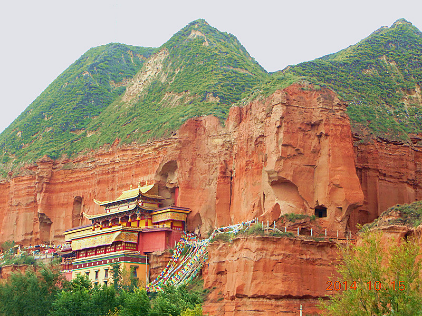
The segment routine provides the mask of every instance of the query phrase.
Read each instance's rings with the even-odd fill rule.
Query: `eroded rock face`
[[[171,258],[172,258],[172,253],[167,250],[165,251],[154,252],[149,255],[149,262],[150,268],[149,279],[151,280],[155,280],[160,274],[167,265]]]
[[[171,140],[129,149],[123,148],[118,150],[114,149],[106,152],[101,151],[87,155],[71,161],[58,161],[49,163],[49,176],[45,176],[45,164],[38,162],[36,166],[29,167],[23,171],[26,176],[19,176],[1,184],[0,201],[0,241],[11,240],[25,245],[52,242],[56,244],[64,242],[63,232],[72,227],[87,224],[87,220],[83,218],[82,211],[90,214],[99,213],[104,211],[93,202],[94,198],[101,200],[109,200],[117,197],[123,190],[127,190],[130,184],[137,185],[139,181],[144,181],[152,178],[162,156],[173,146]]]
[[[330,294],[327,290],[327,283],[332,275],[335,276],[335,265],[338,259],[337,246],[330,242],[320,242],[278,237],[247,237],[249,238],[235,238],[232,243],[225,243],[215,242],[210,245],[208,265],[204,267],[204,287],[213,289],[203,307],[205,313],[212,315],[299,315],[299,305],[303,305],[303,314],[315,314],[319,311],[317,307],[319,298],[323,298]]]
[[[227,125],[237,127],[232,130],[236,140],[233,156],[235,171],[234,181],[232,190],[234,198],[231,209],[232,221],[236,222],[250,216],[261,216],[265,220],[273,220],[280,213],[299,213],[314,215],[316,208],[327,209],[327,218],[321,221],[322,226],[334,230],[346,231],[350,214],[359,206],[363,204],[363,194],[355,171],[354,156],[351,140],[350,124],[344,106],[330,90],[312,91],[296,84],[274,94],[264,102],[255,102],[239,111],[234,109],[230,114]],[[232,120],[239,124],[231,124]]]
[[[375,219],[390,207],[399,204],[408,204],[422,199],[422,147],[415,145],[402,145],[388,142],[376,141],[364,144],[360,144],[356,141],[355,146],[357,174],[360,180],[365,199],[363,206],[358,208],[351,217],[350,226],[355,227],[356,223],[364,223],[371,222]]]
[[[93,199],[112,200],[131,185],[148,182],[157,182],[167,205],[173,203],[193,209],[188,219],[188,230],[200,230],[203,235],[211,228],[249,220],[258,216],[261,220],[273,221],[283,214],[292,212],[313,215],[317,211],[326,211],[327,216],[318,221],[322,227],[342,233],[349,229],[349,216],[364,205],[364,197],[356,171],[349,119],[345,113],[345,105],[341,103],[333,92],[324,89],[316,91],[307,86],[293,85],[263,100],[254,102],[242,108],[232,107],[224,128],[215,116],[190,119],[182,126],[174,137],[141,145],[100,150],[72,160],[53,161],[46,159],[24,169],[21,175],[0,184],[0,241],[12,239],[19,243],[63,242],[63,230],[87,223],[81,213],[95,214],[102,211],[100,207],[94,204]]]

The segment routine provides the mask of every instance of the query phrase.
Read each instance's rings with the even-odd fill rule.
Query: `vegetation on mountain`
[[[398,204],[388,209],[384,212],[375,220],[371,223],[365,224],[362,228],[363,231],[367,231],[374,228],[383,227],[391,225],[396,225],[407,226],[410,228],[414,227],[418,227],[422,222],[422,201],[418,201],[408,204]]]
[[[125,91],[125,87],[120,85],[135,75],[145,61],[156,49],[144,48],[112,43],[91,49],[83,55],[56,79],[0,136],[0,146],[3,164],[7,163],[11,160],[24,161],[32,161],[45,155],[55,158],[59,157],[64,148],[69,147],[78,137],[78,133],[86,128],[91,121]]]
[[[134,84],[128,86],[128,93],[102,112],[96,121],[87,128],[93,132],[89,139],[80,137],[80,149],[85,148],[99,147],[106,143],[111,144],[117,137],[124,143],[139,142],[169,136],[189,118],[209,114],[225,119],[231,104],[241,99],[243,93],[247,92],[255,85],[262,81],[266,74],[265,70],[251,58],[244,48],[233,35],[221,32],[210,26],[203,20],[198,20],[191,23],[174,35],[171,39],[158,49],[158,53],[149,60],[149,64],[142,69],[134,80]],[[132,98],[129,92],[136,91],[136,95]],[[143,79],[141,86],[139,78]]]
[[[376,137],[396,141],[409,141],[409,133],[422,133],[422,33],[410,23],[402,19],[397,21],[390,27],[382,27],[360,42],[336,53],[308,62],[289,67],[276,75],[285,81],[294,76],[317,85],[328,87],[334,91],[345,101],[349,104],[348,111],[354,130],[357,134],[369,133]]]
[[[342,100],[348,103],[347,111],[351,120],[353,130],[359,138],[368,135],[391,141],[409,142],[409,134],[422,133],[422,33],[408,21],[400,19],[390,27],[382,27],[358,43],[338,52],[310,61],[287,67],[283,70],[270,74],[263,83],[255,87],[239,104],[245,104],[254,98],[268,96],[276,90],[284,88],[295,82],[311,83],[313,88],[318,90],[321,86],[329,88],[336,92]]]
[[[139,142],[170,135],[190,117],[211,114],[224,120],[231,104],[241,99],[242,95],[264,79],[267,73],[247,52],[234,35],[221,32],[210,26],[203,20],[195,20],[174,35],[171,39],[158,49],[138,47],[119,44],[111,44],[91,49],[67,69],[0,135],[1,160],[4,172],[21,162],[32,162],[45,155],[55,159],[64,154],[71,155],[87,149],[95,149],[107,144],[111,144],[118,138],[122,143]]]
[[[410,23],[401,18],[390,27],[381,28],[360,42],[339,52],[269,74],[251,57],[235,36],[217,30],[203,20],[193,21],[174,35],[159,48],[136,47],[115,43],[93,48],[86,53],[59,76],[0,136],[0,172],[4,175],[23,163],[32,162],[46,155],[56,160],[63,155],[71,156],[89,150],[111,145],[117,138],[121,144],[135,142],[139,143],[172,135],[188,118],[212,114],[223,120],[233,104],[242,105],[254,99],[268,95],[295,82],[311,83],[313,90],[323,86],[334,90],[349,106],[347,111],[351,119],[353,130],[359,138],[363,135],[401,142],[409,142],[409,134],[422,132],[422,93],[422,33]]]

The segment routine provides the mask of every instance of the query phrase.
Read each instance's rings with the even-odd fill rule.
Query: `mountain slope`
[[[299,81],[312,83],[314,89],[323,86],[328,87],[349,103],[348,111],[356,137],[368,139],[375,137],[402,142],[419,141],[411,134],[422,133],[422,32],[402,18],[389,27],[380,28],[362,41],[339,52],[293,66],[269,75],[249,54],[233,35],[218,31],[203,20],[193,21],[173,36],[159,48],[146,48],[115,44],[110,44],[91,49],[59,76],[0,136],[0,159],[3,175],[21,164],[34,161],[46,155],[56,159],[64,154],[69,156],[110,144],[118,138],[121,143],[142,142],[152,139],[169,136],[190,117],[212,114],[222,119],[226,118],[230,106],[234,103],[241,104]]]
[[[159,48],[158,52],[147,61],[141,70],[128,85],[126,92],[119,100],[102,112],[98,119],[88,127],[92,135],[89,139],[81,137],[81,147],[91,147],[90,143],[99,146],[105,143],[112,143],[117,137],[123,142],[129,143],[133,141],[142,142],[152,138],[169,136],[190,117],[212,114],[222,119],[226,117],[231,104],[241,99],[242,95],[263,80],[267,75],[266,71],[252,59],[245,49],[233,35],[221,32],[210,26],[203,20],[198,20],[191,23],[177,33],[167,42]]]
[[[272,74],[271,78],[260,90],[274,91],[276,86],[289,81],[305,80],[315,84],[328,87],[338,93],[341,98],[349,103],[348,111],[354,131],[362,136],[368,134],[390,140],[409,141],[409,134],[422,132],[422,33],[410,23],[402,19],[397,21],[390,27],[382,27],[363,40],[337,53],[289,67],[283,71]]]
[[[170,135],[188,118],[199,115],[213,114],[224,119],[231,104],[241,99],[242,95],[265,78],[268,74],[247,52],[234,35],[221,32],[210,26],[203,20],[196,20],[189,24],[158,49],[135,47],[119,44],[111,44],[91,49],[67,69],[0,135],[0,147],[2,154],[3,169],[8,170],[20,163],[33,161],[45,155],[55,159],[65,153],[69,155],[111,144],[118,138],[122,143],[143,142],[149,139]]]
[[[99,115],[102,111],[125,91],[123,84],[139,70],[144,62],[156,49],[137,47],[119,44],[109,44],[91,49],[83,55],[56,79],[0,136],[0,146],[3,156],[3,163],[13,159],[28,161],[36,159],[45,154],[55,158],[59,156],[63,145],[75,139],[80,130],[84,129],[92,119]]]

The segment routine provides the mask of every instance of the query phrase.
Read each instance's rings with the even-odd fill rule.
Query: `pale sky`
[[[202,18],[218,29],[235,35],[252,56],[269,72],[280,70],[287,66],[314,59],[340,50],[358,42],[382,26],[391,26],[398,18],[405,18],[422,31],[422,0],[371,1],[285,0],[275,1],[257,0],[232,1],[228,0],[184,1],[83,0],[62,1],[58,0],[35,0],[24,1],[0,0],[0,32],[1,38],[0,61],[1,78],[0,85],[1,100],[0,131],[2,131],[62,72],[90,48],[112,42],[117,42],[138,46],[158,47],[191,21]]]

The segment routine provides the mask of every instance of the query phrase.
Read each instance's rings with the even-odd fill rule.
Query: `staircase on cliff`
[[[207,248],[210,242],[218,235],[225,234],[233,236],[243,229],[246,231],[255,220],[250,221],[228,226],[215,229],[212,233],[209,238],[200,240],[195,234],[187,234],[183,236],[177,244],[172,256],[167,265],[157,278],[146,285],[146,290],[150,292],[157,292],[162,291],[163,286],[167,286],[169,285],[177,287],[187,284],[195,278],[203,266],[208,257],[208,252]]]

